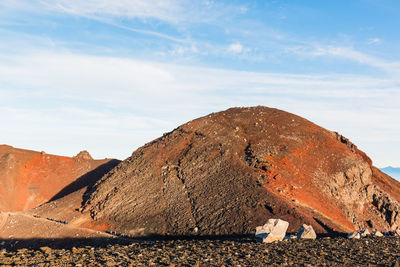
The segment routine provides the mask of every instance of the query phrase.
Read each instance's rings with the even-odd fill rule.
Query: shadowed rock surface
[[[92,186],[105,174],[111,170],[120,163],[120,160],[118,160],[112,159],[92,170],[83,175],[65,187],[55,195],[52,197],[50,201],[53,201],[61,198],[79,190],[83,188],[91,187]]]
[[[85,195],[84,211],[97,221],[108,223],[110,227],[139,235],[153,234],[170,235],[216,235],[253,233],[256,226],[262,225],[270,218],[280,218],[290,223],[288,231],[296,232],[303,223],[312,225],[316,232],[345,231],[367,228],[382,230],[396,228],[400,221],[400,183],[374,168],[370,159],[346,138],[337,133],[326,130],[300,117],[280,110],[264,107],[234,108],[206,116],[189,122],[140,148],[95,184]]]

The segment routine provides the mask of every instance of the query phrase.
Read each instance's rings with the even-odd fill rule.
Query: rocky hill
[[[108,159],[102,160],[93,160],[88,152],[84,151],[80,153],[74,158],[51,155],[44,152],[38,152],[14,148],[6,145],[0,145],[0,211],[19,211],[31,209],[52,199],[59,198],[87,185],[89,182],[94,183],[119,162],[117,161]]]
[[[206,116],[189,122],[138,149],[129,157],[106,175],[85,193],[83,211],[97,221],[105,222],[113,228],[136,234],[187,235],[218,235],[251,233],[256,226],[264,224],[268,218],[281,218],[290,222],[289,231],[296,231],[302,223],[311,224],[317,232],[348,231],[365,227],[384,230],[400,226],[400,183],[376,169],[369,158],[345,137],[322,128],[303,118],[280,110],[260,106],[249,108],[234,108]]]

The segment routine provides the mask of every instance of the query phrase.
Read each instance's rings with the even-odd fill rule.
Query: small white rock
[[[299,239],[316,239],[316,234],[312,226],[310,225],[303,224],[300,228],[298,232],[297,237]]]
[[[365,230],[362,230],[359,232],[361,237],[365,237],[369,235],[370,235],[370,233],[368,229],[363,229]]]
[[[372,235],[376,237],[383,237],[384,235],[379,231],[375,231],[371,233],[373,234]]]
[[[360,239],[360,233],[358,232],[351,232],[353,233],[349,233],[347,236],[348,239]]]

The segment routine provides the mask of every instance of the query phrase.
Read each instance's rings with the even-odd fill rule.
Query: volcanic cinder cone
[[[312,225],[316,232],[347,231],[367,227],[381,229],[400,225],[400,187],[399,183],[374,168],[369,158],[345,137],[322,128],[301,117],[282,111],[265,107],[234,108],[191,121],[138,149],[128,158],[102,178],[86,194],[87,200],[83,208],[96,220],[107,222],[117,229],[138,234],[185,235],[197,234],[206,235],[242,234],[253,232],[256,226],[262,225],[270,218],[280,218],[290,222],[289,231],[296,231],[303,223]]]

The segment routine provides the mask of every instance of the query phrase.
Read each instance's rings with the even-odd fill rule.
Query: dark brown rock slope
[[[373,167],[370,159],[345,137],[322,128],[301,117],[282,111],[265,107],[234,108],[191,121],[138,149],[128,158],[101,179],[86,195],[85,212],[90,212],[93,219],[110,224],[113,228],[137,234],[205,235],[240,234],[253,232],[256,226],[264,223],[269,218],[281,218],[290,221],[289,231],[296,231],[302,223],[312,224],[317,232],[338,231],[348,231],[366,227],[383,230],[400,225],[400,184]]]

